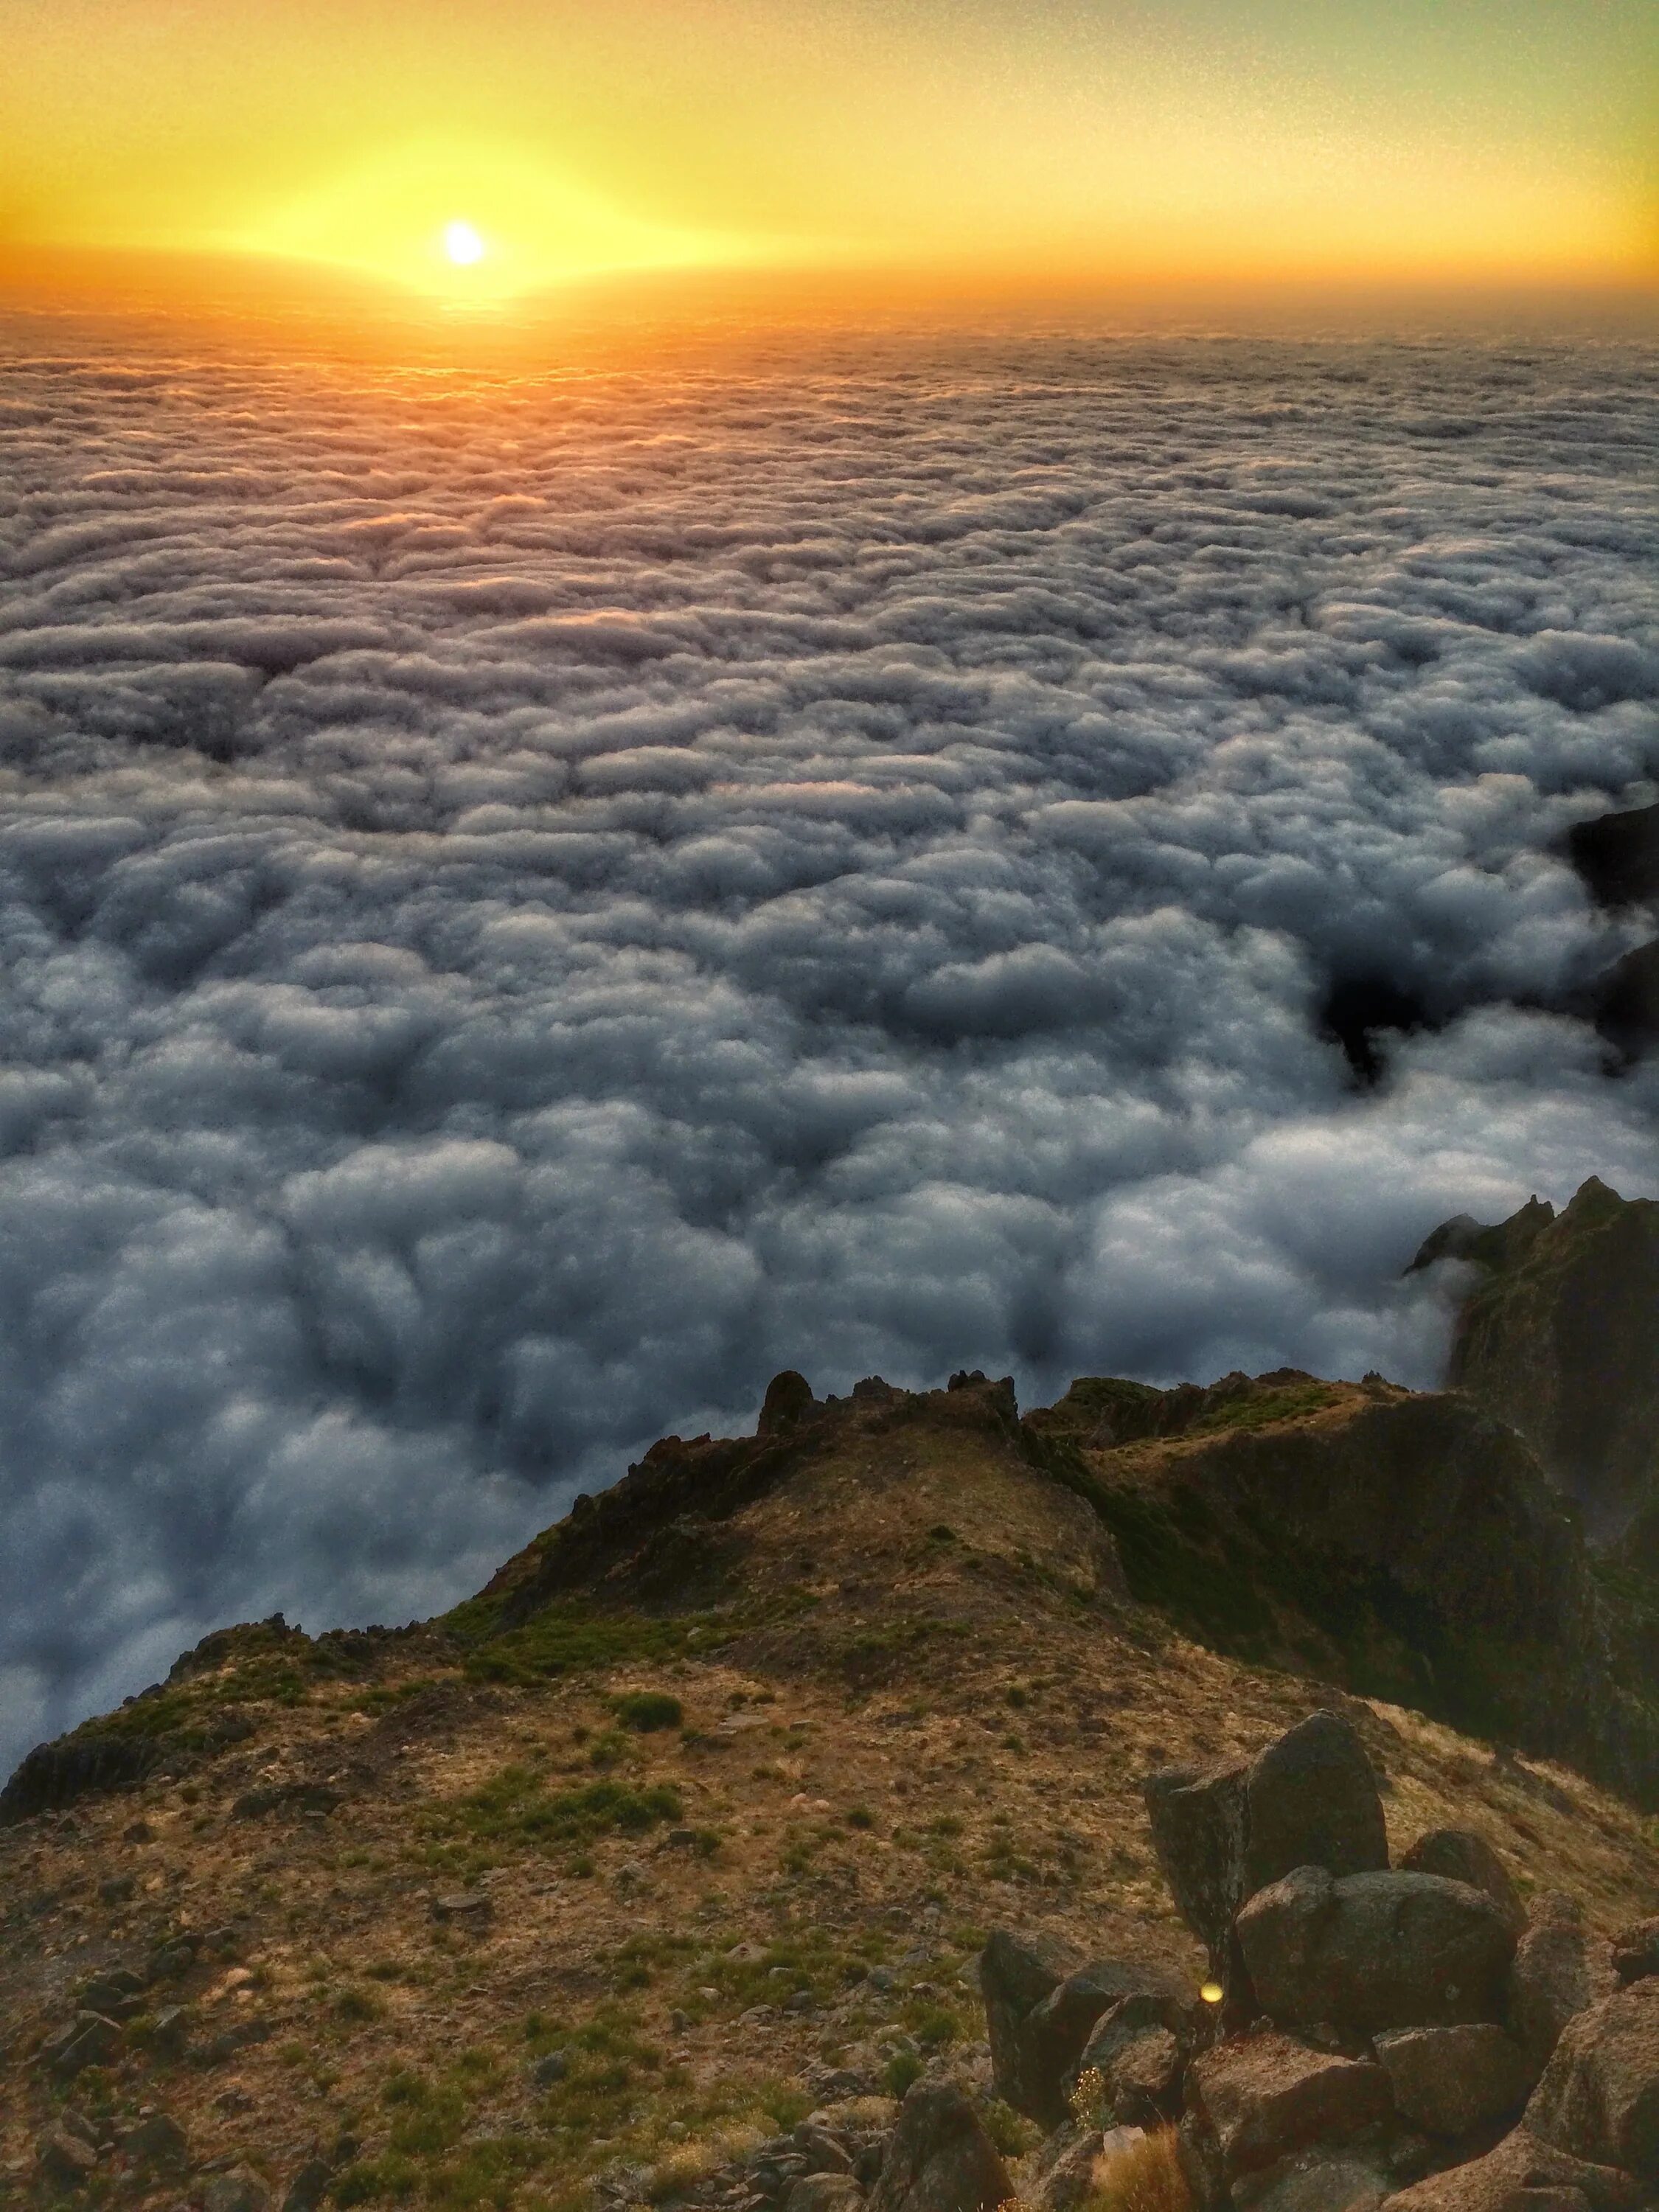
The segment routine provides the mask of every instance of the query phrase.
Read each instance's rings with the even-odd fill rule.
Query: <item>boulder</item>
[[[60,2124],[47,2128],[36,2141],[36,2163],[42,2179],[55,2189],[78,2189],[85,2184],[98,2165],[98,2151],[78,2135]]]
[[[1471,1831],[1444,1827],[1424,1833],[1411,1845],[1401,1863],[1403,1870],[1429,1874],[1462,1882],[1484,1891],[1498,1907],[1513,1934],[1518,1938],[1527,1922],[1526,1909],[1498,1853],[1485,1838]]]
[[[1510,2013],[1511,2027],[1536,2072],[1543,2069],[1567,2021],[1617,1987],[1610,1948],[1587,1929],[1577,1901],[1560,1893],[1546,1893],[1534,1905],[1531,1919],[1518,1942],[1510,1971]]]
[[[1350,2150],[1318,2148],[1297,2154],[1264,2172],[1243,2180],[1232,2192],[1237,2212],[1376,2212],[1395,2188],[1394,2181],[1382,2160]]]
[[[991,2037],[997,2094],[1047,2129],[1059,2125],[1068,2116],[1068,2095],[1085,2051],[1101,2017],[1128,1997],[1146,1997],[1162,2016],[1181,2019],[1190,2010],[1192,1997],[1178,1977],[1164,1969],[1102,1960],[1066,1975],[1010,2030],[1003,2027],[1002,2062],[999,2063],[999,2036]]]
[[[1253,1763],[1200,1771],[1176,1767],[1152,1774],[1144,1784],[1154,1844],[1178,1910],[1209,1949],[1211,1970],[1231,1994],[1239,1964],[1230,1938],[1234,1917],[1248,1897],[1302,1865],[1318,1865],[1338,1875],[1387,1869],[1386,1826],[1376,1778],[1362,1743],[1349,1722],[1323,1711],[1311,1716],[1266,1748]]]
[[[1143,2031],[1116,2048],[1102,2073],[1103,2102],[1106,2113],[1118,2127],[1149,2128],[1174,2118],[1179,2113],[1185,2056],[1182,2044],[1166,2028],[1152,2027]]]
[[[100,2014],[82,2010],[46,2048],[53,2070],[69,2080],[88,2067],[108,2064],[120,2049],[124,2030],[119,2023]]]
[[[1588,2164],[1543,2144],[1523,2128],[1515,2130],[1486,2155],[1429,2177],[1387,2199],[1382,2212],[1635,2212],[1644,2193],[1629,2176],[1614,2169]]]
[[[322,2157],[313,2157],[301,2165],[294,2176],[283,2199],[283,2212],[316,2212],[326,2194],[334,2172],[334,2167]]]
[[[1218,2148],[1222,2168],[1228,2182],[1316,2144],[1329,2145],[1387,2116],[1390,2109],[1388,2076],[1376,2063],[1310,2048],[1280,2033],[1268,2033],[1229,2040],[1195,2058],[1188,2072],[1188,2104]]]
[[[843,2143],[822,2126],[803,2124],[793,2130],[793,2141],[798,2152],[805,2160],[805,2172],[810,2176],[851,2173],[852,2160]]]
[[[270,2194],[260,2176],[244,2166],[210,2179],[202,2197],[202,2212],[269,2212]]]
[[[141,2162],[154,2163],[179,2161],[185,2157],[188,2146],[185,2130],[170,2115],[158,2111],[146,2115],[119,2133],[117,2144],[124,2154]]]
[[[990,1935],[978,1962],[978,1978],[986,2012],[994,2094],[1015,2109],[1030,2116],[1032,2097],[1027,2077],[1025,2023],[1033,2011],[1059,1986],[1076,1963],[1074,1957],[1054,1942],[998,1929]]]
[[[787,2212],[854,2212],[864,2203],[864,2191],[850,2172],[821,2172],[805,2175],[793,2183],[784,2201]]]
[[[1525,2124],[1539,2140],[1579,2160],[1624,2168],[1651,2189],[1659,2189],[1659,1980],[1648,1977],[1588,2008],[1568,2022],[1528,2106]]]
[[[1659,1916],[1631,1924],[1618,1934],[1613,1940],[1611,1964],[1620,1984],[1626,1984],[1648,1977],[1659,1976]]]
[[[994,2212],[1015,2193],[1005,2166],[969,2099],[951,2084],[923,2080],[914,2084],[905,2097],[876,2183],[868,2200],[872,2212]]]
[[[1077,2212],[1095,2192],[1097,2170],[1104,2139],[1098,2128],[1079,2131],[1067,2131],[1068,2140],[1042,2172],[1034,2189],[1028,2191],[1026,2200],[1036,2208],[1036,2212]]]
[[[1400,1871],[1362,1873],[1335,1879],[1323,1869],[1308,1865],[1261,1891],[1240,1911],[1236,1926],[1241,1953],[1263,2010],[1281,2027],[1327,2024],[1365,2036],[1400,2027],[1501,2020],[1513,1940],[1498,1908],[1483,1892],[1437,1876]]]
[[[1457,2138],[1519,2112],[1535,2078],[1519,2045],[1500,2028],[1488,2022],[1408,2028],[1376,2036],[1376,2055],[1388,2075],[1396,2110],[1403,2118],[1432,2136]]]

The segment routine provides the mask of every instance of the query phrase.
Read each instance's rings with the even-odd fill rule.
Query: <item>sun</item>
[[[443,251],[451,263],[459,267],[471,267],[483,260],[488,250],[484,240],[472,223],[461,220],[453,220],[445,226],[443,235]]]

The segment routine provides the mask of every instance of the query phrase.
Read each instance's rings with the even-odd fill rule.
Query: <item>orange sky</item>
[[[1654,102],[1659,10],[1639,0],[0,0],[0,269],[110,270],[113,254],[185,256],[183,270],[252,264],[362,277],[442,303],[495,310],[574,282],[700,271],[912,275],[921,286],[1282,283],[1639,286],[1655,275]]]

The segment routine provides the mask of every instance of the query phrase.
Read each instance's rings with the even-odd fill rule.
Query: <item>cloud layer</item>
[[[310,1627],[425,1612],[475,1587],[511,1547],[660,1431],[742,1424],[783,1364],[827,1387],[1012,1368],[1029,1400],[1091,1370],[1169,1379],[1281,1363],[1431,1381],[1444,1329],[1433,1285],[1397,1273],[1436,1219],[1567,1193],[1592,1170],[1629,1192],[1658,1189],[1653,1066],[1611,1079],[1589,1027],[1551,1010],[1626,945],[1555,851],[1571,822],[1651,793],[1655,747],[1651,362],[1620,347],[981,342],[783,351],[738,368],[514,379],[13,355],[0,402],[0,1768],[39,1737],[151,1679],[210,1625],[283,1607]],[[1333,981],[1404,991],[1434,1018],[1361,1093],[1317,1018]]]

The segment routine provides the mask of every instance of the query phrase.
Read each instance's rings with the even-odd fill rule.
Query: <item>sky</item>
[[[653,271],[811,271],[842,283],[899,271],[914,288],[1061,289],[1211,283],[1644,287],[1655,277],[1659,12],[1639,0],[0,0],[0,271],[103,271],[101,256],[183,257],[185,273],[240,261],[345,276],[482,312],[579,281]]]

